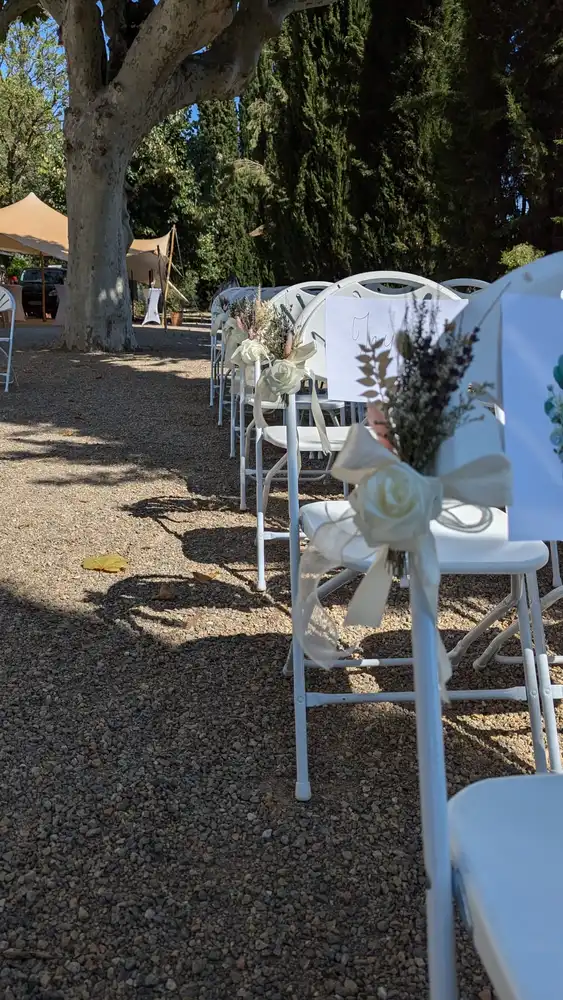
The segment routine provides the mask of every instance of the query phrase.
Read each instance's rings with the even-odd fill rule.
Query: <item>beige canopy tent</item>
[[[68,257],[68,222],[66,216],[53,209],[32,193],[23,199],[0,210],[0,252],[34,254],[66,261]],[[133,240],[127,256],[128,275],[135,280],[148,284],[152,279],[164,287],[168,260],[168,249],[171,242],[171,232],[160,238]]]

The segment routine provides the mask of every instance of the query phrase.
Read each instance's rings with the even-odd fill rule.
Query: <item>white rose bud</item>
[[[298,367],[290,361],[282,360],[277,360],[272,364],[270,368],[265,374],[265,377],[269,390],[276,395],[288,395],[297,392],[301,385],[304,375],[303,369]]]
[[[414,540],[428,531],[430,521],[438,516],[442,507],[442,485],[438,479],[422,476],[408,465],[400,462],[391,462],[360,481],[350,499],[356,514],[355,523],[370,547],[387,544],[408,552]]]

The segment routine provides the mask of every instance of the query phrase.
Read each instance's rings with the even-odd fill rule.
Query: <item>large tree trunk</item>
[[[68,311],[63,344],[69,349],[86,351],[96,349],[113,352],[133,349],[135,345],[126,261],[130,235],[125,204],[124,182],[130,154],[123,142],[123,135],[116,122],[90,111],[78,117],[71,115],[64,124],[67,141],[67,206],[69,226]]]

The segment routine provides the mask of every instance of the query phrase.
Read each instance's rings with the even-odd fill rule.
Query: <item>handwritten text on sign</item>
[[[411,322],[413,318],[412,297],[394,296],[390,295],[375,299],[332,295],[327,297],[325,324],[326,346],[326,370],[329,396],[333,399],[355,402],[365,402],[365,387],[359,384],[358,379],[362,377],[357,357],[361,352],[360,348],[371,340],[384,338],[386,347],[393,353],[388,375],[396,373],[397,361],[394,351],[394,336],[404,326],[405,312],[408,307]],[[434,300],[437,336],[441,336],[446,322],[454,319],[467,304],[467,300],[438,299]],[[426,323],[430,321],[430,308],[426,315]]]

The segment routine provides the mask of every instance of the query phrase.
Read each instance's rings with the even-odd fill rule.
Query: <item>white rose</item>
[[[428,531],[430,521],[439,515],[442,505],[442,487],[439,480],[421,475],[404,462],[390,462],[383,467],[367,476],[359,483],[351,497],[351,504],[356,512],[355,523],[368,544],[373,547],[384,543],[405,551],[411,550],[413,541]]]
[[[304,376],[304,371],[291,362],[284,360],[276,360],[271,366],[264,375],[268,388],[275,396],[296,393],[300,387]]]

